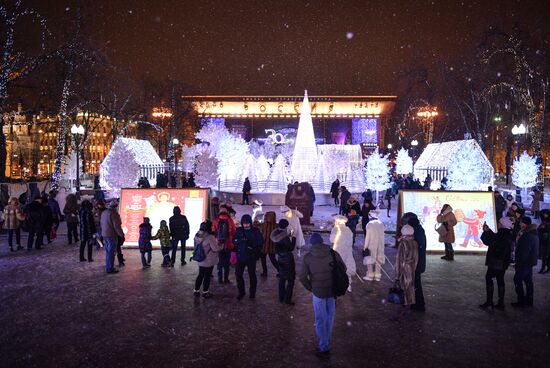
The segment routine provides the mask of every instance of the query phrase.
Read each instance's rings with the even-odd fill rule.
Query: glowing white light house
[[[302,103],[298,128],[293,155],[291,167],[291,171],[292,181],[305,182],[309,182],[311,183],[315,176],[317,167],[317,150],[314,133],[311,114],[311,109],[308,98],[307,90],[305,90],[304,98]]]

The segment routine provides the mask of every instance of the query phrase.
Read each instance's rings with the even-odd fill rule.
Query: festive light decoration
[[[108,196],[112,198],[118,198],[122,188],[132,188],[136,186],[140,175],[140,166],[134,153],[126,143],[116,141],[101,165],[100,174],[100,180],[102,179],[108,191]]]
[[[520,188],[525,189],[533,187],[537,185],[537,177],[540,169],[540,165],[537,161],[537,157],[528,155],[528,154],[526,151],[513,161],[513,166],[512,181],[516,186]]]
[[[128,187],[135,187],[140,176],[147,177],[149,181],[155,181],[157,171],[164,171],[164,164],[149,141],[119,137],[113,144],[109,152],[103,161],[100,166],[100,184],[102,188],[109,190],[109,196],[118,197],[121,188]]]
[[[405,175],[413,172],[413,162],[411,157],[409,156],[408,151],[403,148],[401,148],[398,152],[395,162],[395,170],[397,174],[401,174]]]
[[[473,145],[467,145],[465,148],[454,153],[454,157],[448,167],[447,182],[447,189],[454,190],[464,190],[469,191],[480,190],[481,185],[483,182],[483,173],[478,161],[478,154]]]
[[[216,155],[218,151],[220,142],[221,140],[230,135],[228,129],[223,125],[218,124],[214,121],[209,121],[198,131],[200,132],[195,133],[195,138],[205,143],[209,143],[211,154]]]
[[[423,182],[429,172],[433,180],[437,180],[441,181],[443,177],[448,175],[448,170],[452,163],[458,160],[457,153],[467,151],[472,153],[473,160],[472,161],[476,165],[475,169],[482,174],[482,185],[493,185],[494,177],[494,170],[490,162],[476,140],[471,139],[467,140],[452,141],[428,144],[414,165],[414,176]]]
[[[195,179],[196,184],[200,187],[208,188],[217,185],[218,175],[217,169],[218,167],[218,161],[209,149],[205,149],[196,156],[196,163],[194,171]]]
[[[291,174],[294,181],[303,182],[309,182],[313,180],[316,174],[317,158],[317,150],[314,133],[310,106],[306,89],[301,110],[300,117],[291,166]]]
[[[367,188],[376,191],[376,202],[378,203],[379,190],[380,191],[387,189],[390,185],[390,179],[389,154],[385,155],[380,154],[378,148],[367,158],[365,173],[366,183]]]
[[[68,180],[75,180],[77,179],[76,174],[76,162],[77,164],[76,152],[71,152],[70,156],[66,156],[64,159],[64,170],[63,179]],[[80,161],[79,166],[79,173],[81,177],[83,175],[82,166],[82,158],[79,158]]]
[[[219,140],[216,156],[219,162],[218,167],[218,172],[220,180],[225,181],[239,181],[241,178],[243,165],[248,153],[248,144],[245,140],[238,136],[235,136],[231,134],[226,134]]]

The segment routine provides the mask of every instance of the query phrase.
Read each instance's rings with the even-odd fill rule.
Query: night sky
[[[515,23],[525,25],[549,20],[544,1],[368,1],[256,1],[100,0],[90,1],[84,15],[86,31],[105,51],[115,66],[137,80],[146,75],[159,80],[170,78],[188,83],[204,94],[281,94],[300,95],[305,87],[314,95],[396,94],[396,76],[416,59],[431,67],[442,62],[451,65],[465,55],[472,54],[482,32],[492,24],[510,29]],[[74,1],[33,1],[26,2],[41,12],[49,19],[52,28],[64,27],[66,20],[74,14]]]

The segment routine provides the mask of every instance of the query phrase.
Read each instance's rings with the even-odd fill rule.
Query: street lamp
[[[418,140],[415,139],[411,141],[411,144],[413,152],[413,160],[415,157],[416,147],[417,147],[419,143]]]
[[[422,124],[424,135],[424,140],[426,145],[432,143],[433,138],[434,124],[433,120],[438,116],[438,112],[436,106],[430,107],[429,106],[420,109],[417,113],[417,116]]]
[[[177,172],[177,146],[178,146],[180,142],[179,142],[178,138],[173,138],[172,143],[174,159],[174,172]]]
[[[516,141],[517,145],[517,159],[519,162],[520,154],[520,148],[521,143],[520,141],[524,134],[526,134],[527,129],[523,123],[522,123],[518,126],[519,125],[514,125],[512,129],[512,134],[516,137],[517,137]],[[516,188],[516,202],[521,203],[522,200],[520,190],[517,186]]]
[[[76,155],[76,193],[78,198],[80,195],[80,185],[79,166],[80,140],[81,136],[83,136],[85,132],[83,125],[79,125],[73,124],[71,128],[71,134],[72,134],[75,141]]]

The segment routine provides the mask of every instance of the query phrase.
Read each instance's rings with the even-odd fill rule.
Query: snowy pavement
[[[126,264],[117,275],[105,275],[103,271],[104,251],[94,252],[95,263],[78,262],[78,248],[65,244],[63,236],[40,251],[8,253],[4,238],[0,243],[0,325],[1,367],[227,367],[359,367],[372,366],[395,367],[423,367],[427,365],[437,367],[541,367],[547,364],[550,329],[550,275],[535,274],[535,308],[515,310],[508,304],[516,299],[512,284],[513,268],[506,273],[506,311],[480,310],[477,305],[485,299],[484,257],[458,254],[454,262],[444,262],[436,255],[429,255],[423,280],[427,311],[422,314],[385,301],[391,282],[384,277],[380,283],[363,283],[357,277],[353,281],[353,292],[338,300],[330,362],[320,364],[313,353],[316,343],[311,295],[298,282],[295,287],[294,306],[280,305],[277,300],[277,280],[274,269],[268,264],[268,278],[259,278],[257,299],[237,301],[233,269],[230,277],[232,285],[220,285],[214,279],[211,289],[215,298],[208,300],[194,297],[192,293],[197,267],[195,263],[168,269],[162,268],[160,251],[154,251],[151,269],[141,269],[138,250],[125,250]],[[355,257],[359,275],[365,275],[365,269],[361,261],[360,248],[355,248]],[[394,261],[395,249],[386,247],[386,254]],[[301,269],[303,257],[296,257],[297,270]],[[391,267],[386,264],[385,270],[392,275]]]

